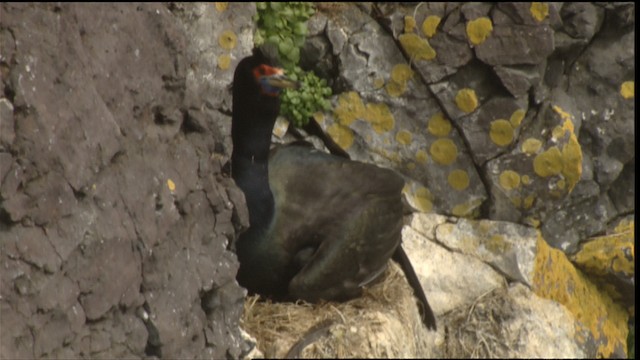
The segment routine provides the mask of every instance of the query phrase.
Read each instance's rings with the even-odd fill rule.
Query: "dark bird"
[[[282,70],[272,66],[274,62],[258,50],[253,55],[241,60],[235,71],[233,85],[232,141],[231,174],[236,183],[245,194],[249,215],[250,226],[237,240],[235,246],[240,265],[237,277],[239,283],[253,293],[261,294],[277,300],[291,300],[300,299],[313,302],[323,299],[341,301],[361,295],[362,287],[378,277],[392,256],[402,264],[404,260],[408,265],[408,278],[418,279],[400,245],[403,207],[400,195],[405,181],[394,171],[328,154],[306,146],[282,146],[270,152],[271,135],[280,105],[280,89],[297,87],[297,83],[286,78]],[[435,329],[435,318],[420,287],[418,297],[422,303],[423,320],[429,328]]]

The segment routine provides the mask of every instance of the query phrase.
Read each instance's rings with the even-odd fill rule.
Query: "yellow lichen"
[[[338,99],[338,104],[334,110],[334,114],[337,120],[341,125],[348,126],[352,123],[355,119],[363,117],[365,112],[365,107],[359,95],[355,92],[348,92],[340,95]]]
[[[580,145],[575,135],[572,133],[567,143],[562,147],[562,163],[563,165],[562,174],[568,182],[568,190],[571,192],[579,180],[582,174],[582,164],[583,156]]]
[[[466,30],[468,38],[473,45],[478,45],[484,42],[489,36],[493,29],[492,23],[490,19],[486,17],[481,17],[476,19],[472,20],[467,23]]]
[[[223,54],[219,56],[218,57],[218,68],[220,68],[222,70],[226,70],[230,67],[231,59],[230,55],[228,54]]]
[[[455,100],[457,107],[462,111],[466,113],[471,113],[477,108],[478,104],[478,100],[474,90],[469,88],[464,88],[459,91],[456,95]]]
[[[540,140],[533,138],[528,138],[523,142],[521,147],[523,152],[531,155],[535,154],[539,151],[542,146],[542,142]]]
[[[424,21],[422,25],[422,30],[425,36],[429,38],[433,37],[435,34],[437,30],[437,28],[441,21],[441,17],[434,15],[429,15]]]
[[[390,96],[393,97],[397,97],[403,94],[406,90],[406,83],[397,83],[392,81],[388,83],[387,83],[385,87],[385,89]]]
[[[365,119],[371,124],[375,132],[379,134],[392,130],[395,124],[395,120],[389,109],[387,105],[383,103],[370,103],[366,105],[365,115]]]
[[[517,172],[510,170],[504,170],[499,176],[499,183],[504,190],[512,190],[518,188],[520,185],[521,180],[520,176]]]
[[[428,155],[426,151],[422,150],[418,150],[416,153],[415,157],[417,162],[422,164],[426,164],[428,160]]]
[[[505,146],[510,145],[514,138],[514,130],[509,121],[503,119],[499,119],[492,122],[490,128],[490,137],[493,143],[499,146]]]
[[[626,81],[622,83],[620,90],[620,94],[621,94],[623,98],[628,99],[634,98],[634,81]]]
[[[518,109],[512,114],[509,121],[511,124],[513,128],[517,128],[521,123],[525,116],[526,112],[522,109]]]
[[[456,190],[461,191],[466,189],[469,185],[470,180],[468,175],[466,171],[458,169],[451,171],[448,177],[448,182],[451,187]]]
[[[530,195],[526,196],[523,202],[523,208],[526,209],[530,209],[533,205],[535,201],[535,196],[533,195]]]
[[[547,177],[559,174],[563,168],[562,154],[558,148],[554,146],[543,152],[535,157],[533,164],[534,168],[534,172],[539,176],[543,177]]]
[[[405,130],[401,130],[397,132],[396,137],[396,141],[400,144],[404,145],[408,145],[411,143],[412,139],[412,135],[409,131]]]
[[[419,187],[415,192],[413,198],[417,209],[423,212],[431,212],[433,207],[432,203],[433,197],[430,191],[425,187]]]
[[[479,199],[475,199],[465,203],[454,206],[452,210],[452,214],[459,217],[465,217],[472,218],[478,216],[479,206],[483,201]]]
[[[450,133],[452,126],[449,120],[445,118],[443,112],[439,112],[434,115],[428,120],[428,131],[433,135],[438,137],[442,137],[446,136]]]
[[[504,236],[499,234],[494,234],[484,241],[485,248],[491,252],[495,254],[503,254],[511,250],[512,246],[509,242],[506,241]]]
[[[226,31],[223,31],[218,40],[219,40],[219,44],[222,48],[227,50],[231,50],[235,48],[237,43],[237,37],[235,33],[233,31],[229,30],[224,30]]]
[[[409,33],[413,32],[416,26],[416,21],[414,17],[412,16],[405,16],[404,19],[404,31],[405,33]]]
[[[327,132],[336,143],[343,149],[347,150],[352,146],[354,139],[354,135],[351,129],[336,123],[335,123],[328,127]]]
[[[597,347],[596,357],[610,358],[614,353],[625,353],[628,330],[628,313],[619,305],[615,304],[607,294],[602,292],[583,275],[580,271],[575,268],[562,251],[552,248],[547,244],[538,230],[537,252],[535,262],[532,288],[537,295],[561,303],[573,314],[577,321],[576,339],[580,344],[588,340],[579,334],[587,330],[591,335]]]
[[[215,2],[214,4],[217,11],[220,12],[224,12],[228,7],[229,3],[227,2]]]
[[[509,198],[511,202],[516,208],[520,208],[522,204],[522,199],[520,196],[514,195],[513,196],[509,196],[511,197]]]
[[[434,59],[436,56],[436,52],[430,45],[426,39],[421,38],[417,35],[413,33],[406,34],[401,34],[398,38],[404,50],[407,54],[410,57],[411,61],[430,60]]]
[[[409,171],[411,171],[415,170],[416,166],[417,165],[413,162],[408,162],[406,166]]]
[[[532,16],[536,21],[540,22],[542,21],[548,16],[549,12],[549,7],[547,3],[541,2],[532,2],[530,8],[530,12]]]
[[[400,64],[396,64],[393,68],[391,72],[391,80],[397,83],[402,84],[406,82],[413,77],[414,73],[410,66],[401,62]]]
[[[444,165],[449,165],[455,161],[457,157],[457,147],[451,139],[445,138],[441,138],[434,141],[430,148],[430,153],[433,160],[439,164]]]
[[[176,186],[174,182],[170,179],[168,179],[167,182],[167,186],[172,194],[175,190]]]
[[[373,85],[374,89],[379,89],[383,87],[385,83],[383,78],[377,78],[375,80],[374,78]]]
[[[521,180],[524,185],[528,185],[531,184],[531,179],[528,174],[527,176],[526,174],[524,175],[522,175]]]
[[[316,111],[312,116],[315,121],[319,124],[323,124],[325,120],[325,116],[323,112],[319,111]]]

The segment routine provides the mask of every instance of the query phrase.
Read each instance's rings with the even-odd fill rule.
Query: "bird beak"
[[[264,80],[269,86],[282,89],[288,88],[291,89],[297,89],[301,86],[297,81],[293,81],[284,75],[284,70],[278,69],[279,70],[276,74],[264,76]]]

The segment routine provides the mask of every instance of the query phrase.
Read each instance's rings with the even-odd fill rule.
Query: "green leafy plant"
[[[327,99],[331,96],[331,90],[324,79],[320,79],[312,72],[305,72],[297,65],[300,59],[300,49],[304,43],[308,32],[306,23],[315,11],[312,3],[296,2],[279,3],[275,2],[256,2],[257,12],[255,19],[258,28],[254,37],[256,47],[268,42],[277,45],[280,60],[289,77],[300,82],[300,88],[296,90],[288,89],[284,91],[282,98],[281,114],[285,116],[298,127],[304,126],[308,121],[309,117],[319,110],[326,110],[330,107]]]

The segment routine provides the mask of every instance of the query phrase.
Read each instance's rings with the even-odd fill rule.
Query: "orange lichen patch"
[[[521,148],[523,152],[531,155],[535,154],[539,151],[542,146],[542,142],[540,140],[533,138],[528,138],[522,143]]]
[[[475,199],[465,203],[454,206],[452,210],[452,214],[459,217],[463,217],[472,218],[477,217],[479,209],[479,207],[482,202],[483,201],[479,199]]]
[[[397,132],[396,137],[396,141],[400,144],[404,145],[408,145],[411,143],[412,139],[412,135],[409,131],[405,130],[401,130]]]
[[[432,60],[436,57],[436,53],[427,40],[419,37],[419,36],[413,33],[409,33],[407,34],[401,34],[398,38],[404,50],[412,61],[428,60]]]
[[[523,202],[523,208],[526,209],[530,209],[533,205],[535,201],[535,196],[533,195],[530,195],[526,196]]]
[[[441,21],[440,17],[435,15],[431,15],[426,18],[422,24],[422,30],[425,36],[429,38],[433,37],[435,34],[437,30],[437,28]]]
[[[614,303],[608,295],[600,291],[578,270],[571,263],[563,252],[549,247],[538,230],[537,252],[535,260],[533,283],[533,291],[541,297],[553,300],[562,304],[573,314],[577,321],[576,341],[583,344],[587,339],[582,335],[585,330],[591,334],[597,347],[597,357],[609,358],[615,353],[626,353],[626,341],[628,333],[628,313],[620,306]]]
[[[476,109],[478,105],[478,100],[474,90],[468,88],[464,88],[459,91],[456,95],[455,100],[456,104],[460,110],[466,113],[470,113]]]
[[[448,182],[451,187],[456,190],[461,191],[466,189],[469,185],[470,180],[468,175],[466,171],[458,169],[451,171],[448,177]]]
[[[438,137],[442,137],[446,136],[450,133],[452,126],[450,121],[446,118],[442,112],[439,112],[434,115],[428,120],[428,131],[433,135]]]
[[[366,105],[365,116],[365,120],[372,124],[373,129],[379,134],[392,130],[395,124],[395,120],[389,109],[387,105],[383,103],[370,103]]]
[[[231,56],[228,54],[223,54],[219,56],[218,57],[218,68],[222,70],[227,70],[230,66],[231,60]]]
[[[493,29],[492,23],[490,19],[486,17],[481,17],[476,19],[472,20],[467,23],[466,30],[468,38],[473,45],[478,45],[484,42],[489,36]]]
[[[426,151],[422,150],[418,150],[416,153],[415,157],[417,162],[421,164],[426,164],[428,161],[428,155]]]
[[[405,16],[404,19],[404,31],[405,33],[409,33],[413,32],[416,26],[416,21],[414,17],[412,16]]]
[[[501,187],[505,190],[512,190],[518,188],[520,185],[521,180],[520,176],[517,172],[510,170],[504,170],[499,176],[499,183]]]
[[[509,121],[503,119],[499,119],[492,122],[490,128],[490,137],[493,143],[499,146],[505,146],[509,145],[513,141],[514,135],[514,130]]]
[[[168,179],[167,182],[167,186],[172,194],[175,191],[176,187],[175,183],[170,179]]]
[[[327,132],[336,143],[343,149],[347,150],[352,146],[354,139],[354,135],[351,129],[336,123],[335,123],[328,127]]]
[[[224,30],[226,31],[223,31],[218,40],[219,40],[219,44],[222,48],[227,50],[231,50],[235,48],[237,43],[237,37],[235,33],[233,31],[229,30]]]
[[[543,177],[547,177],[559,174],[563,168],[562,156],[560,150],[554,146],[543,152],[535,157],[533,164],[534,168],[534,172],[539,176]]]
[[[514,111],[509,120],[513,128],[517,128],[521,124],[523,119],[524,119],[526,113],[524,109],[519,109],[515,111]]]
[[[365,107],[359,95],[355,92],[348,92],[340,95],[338,99],[338,104],[334,110],[334,114],[337,120],[341,125],[348,126],[352,123],[355,119],[364,117]]]
[[[455,144],[451,139],[445,138],[441,138],[434,141],[430,148],[430,153],[433,160],[439,164],[444,165],[449,165],[455,161],[457,157],[457,152],[458,150]]]
[[[224,12],[228,7],[229,3],[227,2],[215,2],[214,4],[217,11],[220,12]]]
[[[634,90],[635,84],[634,86],[634,81],[627,81],[623,82],[620,88],[620,94],[621,94],[623,98],[628,99],[634,98]]]
[[[549,13],[549,7],[547,3],[539,2],[533,2],[531,3],[530,12],[531,14],[534,19],[539,22],[543,21],[548,15]]]

